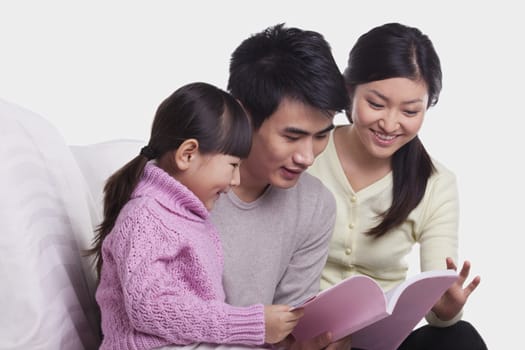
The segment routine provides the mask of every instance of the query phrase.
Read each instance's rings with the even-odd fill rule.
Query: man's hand
[[[327,332],[306,341],[297,341],[291,334],[283,341],[276,345],[279,349],[302,350],[317,350],[324,349],[328,346],[331,345],[332,337],[331,333]]]
[[[351,336],[349,335],[337,341],[332,343],[326,347],[326,350],[350,350],[351,348]]]

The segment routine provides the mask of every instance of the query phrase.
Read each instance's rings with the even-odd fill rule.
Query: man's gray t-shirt
[[[270,304],[286,304],[293,305],[319,292],[320,275],[326,261],[329,243],[335,219],[336,205],[333,196],[319,180],[307,173],[303,173],[295,187],[287,189],[281,189],[270,186],[256,201],[248,203],[242,202],[232,191],[220,197],[212,211],[212,220],[220,232],[224,255],[224,275],[223,280],[227,303],[239,306],[244,306],[257,303]]]

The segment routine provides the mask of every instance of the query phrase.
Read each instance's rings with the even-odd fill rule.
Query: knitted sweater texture
[[[223,344],[259,345],[264,343],[264,307],[260,304],[243,307],[237,307],[226,304],[222,283],[223,255],[218,233],[210,221],[208,212],[200,200],[188,189],[151,162],[146,165],[143,175],[130,200],[122,209],[110,234],[105,238],[102,249],[103,264],[96,299],[101,309],[103,340],[100,349],[150,349],[171,344],[183,345],[200,342]]]

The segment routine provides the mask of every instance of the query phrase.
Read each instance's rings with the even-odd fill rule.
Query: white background
[[[206,81],[225,88],[230,54],[243,39],[271,25],[286,21],[287,25],[320,31],[330,43],[340,68],[344,69],[347,54],[357,37],[374,26],[392,21],[419,27],[430,36],[441,58],[444,77],[444,87],[439,104],[428,112],[421,136],[429,152],[457,174],[461,199],[460,261],[471,259],[474,273],[482,276],[482,283],[467,305],[464,318],[472,322],[484,337],[490,349],[519,349],[525,308],[522,300],[523,270],[524,172],[523,168],[524,100],[524,39],[523,12],[510,1],[437,2],[415,1],[256,1],[134,1],[19,1],[0,1],[0,98],[19,104],[47,118],[58,128],[69,144],[86,144],[120,138],[147,139],[153,114],[159,102],[181,85],[193,81]]]

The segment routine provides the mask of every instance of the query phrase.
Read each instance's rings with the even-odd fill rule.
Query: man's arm
[[[299,232],[296,233],[300,240],[284,273],[276,288],[274,299],[274,303],[295,305],[318,293],[320,289],[320,279],[322,271],[325,265],[328,254],[329,243],[332,235],[333,227],[335,222],[336,206],[334,197],[325,187],[321,185],[322,187],[317,186],[318,192],[315,196],[317,200],[304,210],[304,214],[300,213],[301,223],[298,227]],[[314,184],[319,180],[315,179]],[[301,211],[302,206],[298,205]]]

